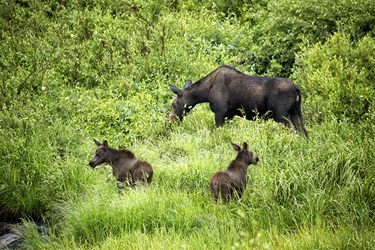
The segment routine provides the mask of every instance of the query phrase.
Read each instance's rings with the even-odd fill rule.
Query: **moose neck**
[[[134,155],[129,151],[124,150],[120,150],[108,147],[107,150],[107,160],[106,158],[107,163],[113,166],[115,166],[117,165],[117,161],[119,161],[120,157],[120,156],[124,156],[124,154],[128,157],[125,157],[130,159],[134,158]]]
[[[201,80],[194,84],[189,88],[186,89],[188,103],[186,104],[189,106],[195,105],[199,103],[208,102],[208,97],[211,86],[202,79],[203,80]]]
[[[243,154],[239,153],[233,161],[231,165],[231,166],[243,169],[246,171],[248,166],[247,162],[246,164],[245,156]]]
[[[106,163],[107,163],[113,166],[113,162],[115,158],[116,152],[118,150],[108,147],[107,148]]]
[[[131,167],[137,160],[135,156],[131,151],[125,150],[119,150],[112,148],[108,147],[107,150],[107,157],[106,162],[113,167],[112,168],[113,175],[118,176],[120,169],[125,167],[125,169],[127,169]]]
[[[233,160],[228,168],[228,170],[234,170],[242,172],[245,172],[245,174],[247,170],[247,166],[244,161],[236,159],[234,160]]]

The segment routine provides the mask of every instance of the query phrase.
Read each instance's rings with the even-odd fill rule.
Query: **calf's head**
[[[231,143],[234,150],[238,152],[237,155],[236,160],[241,161],[247,166],[251,164],[256,164],[259,160],[258,156],[257,156],[250,151],[248,149],[248,145],[245,141],[243,144],[243,148],[233,143]]]
[[[169,85],[171,91],[177,95],[175,99],[172,104],[172,109],[169,114],[168,116],[168,120],[173,121],[179,120],[182,121],[184,112],[187,113],[192,109],[192,106],[188,106],[188,98],[187,94],[185,90],[192,85],[192,81],[190,80],[184,85],[184,90],[180,90],[180,89],[170,84]]]
[[[95,144],[98,146],[93,158],[89,161],[89,165],[93,168],[105,162],[107,162],[108,156],[108,144],[106,140],[102,143],[101,142],[94,139]]]

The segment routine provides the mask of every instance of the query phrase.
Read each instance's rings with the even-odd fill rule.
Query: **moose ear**
[[[180,98],[181,97],[183,93],[182,91],[173,85],[169,84],[169,86],[173,93],[177,94]]]
[[[94,138],[94,141],[95,143],[98,147],[102,145],[102,143]]]
[[[103,146],[107,148],[108,147],[108,143],[106,139],[104,142],[103,140]]]
[[[192,80],[188,80],[184,86],[184,90],[191,86],[192,84]]]
[[[247,150],[248,148],[248,144],[245,142],[243,142],[243,149]]]
[[[239,148],[241,147],[236,144],[231,142],[231,144],[234,150],[236,151],[240,151],[241,148]]]

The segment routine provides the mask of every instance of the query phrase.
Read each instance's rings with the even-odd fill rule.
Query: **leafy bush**
[[[19,103],[3,108],[0,114],[0,139],[2,143],[0,149],[0,156],[2,160],[0,167],[2,175],[0,182],[0,216],[7,220],[16,220],[20,218],[32,218],[38,220],[45,217],[47,213],[53,209],[57,201],[75,199],[96,176],[86,174],[83,166],[87,166],[89,157],[81,146],[83,142],[82,134],[85,130],[80,130],[80,124],[72,124],[66,120],[67,114],[62,114],[56,110],[56,104],[40,96],[39,100]]]
[[[367,36],[361,39],[357,42],[352,42],[348,35],[337,33],[329,39],[323,44],[318,44],[314,47],[310,49],[306,49],[298,58],[293,77],[297,82],[301,81],[304,91],[307,95],[307,99],[304,103],[307,108],[306,116],[319,122],[325,119],[337,118],[343,120],[349,119],[352,122],[371,120],[375,119],[374,112],[375,108],[373,98],[375,95],[375,88],[373,84],[375,80],[375,40]]]
[[[312,45],[318,42],[322,42],[336,32],[340,30],[349,35],[351,39],[359,39],[367,34],[371,36],[375,36],[375,6],[371,0],[362,0],[354,2],[350,0],[341,0],[333,2],[316,0],[312,1],[284,0],[282,1],[276,0],[260,1],[246,6],[243,24],[251,29],[245,44],[241,44],[246,52],[243,57],[244,63],[250,65],[257,74],[280,76],[289,76],[292,72],[293,65],[295,61],[295,54],[301,50],[301,46],[308,45]]]

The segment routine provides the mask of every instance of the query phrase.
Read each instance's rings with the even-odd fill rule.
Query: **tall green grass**
[[[97,181],[85,181],[81,184],[88,188],[75,198],[56,204],[55,212],[51,214],[50,236],[44,240],[32,236],[37,232],[29,231],[28,247],[38,249],[108,249],[121,248],[144,249],[250,249],[280,248],[287,249],[337,249],[354,248],[369,249],[375,243],[372,239],[375,195],[373,191],[374,167],[371,160],[374,155],[374,143],[369,139],[356,137],[352,125],[332,121],[318,126],[307,126],[312,137],[308,141],[301,135],[272,121],[247,121],[239,117],[218,129],[210,128],[200,122],[206,119],[207,112],[203,106],[180,124],[169,128],[168,136],[147,139],[128,144],[127,148],[134,151],[139,158],[147,160],[153,165],[155,173],[152,186],[129,189],[119,193],[109,168],[103,167],[93,170],[81,165],[83,176],[96,174]],[[214,172],[225,169],[235,156],[230,144],[231,140],[237,143],[247,141],[251,150],[260,157],[260,163],[249,166],[249,184],[242,199],[225,204],[213,203],[209,191],[209,179]],[[93,152],[96,146],[88,139],[84,144],[86,149]],[[112,145],[117,145],[116,139],[107,138]]]
[[[372,135],[362,129],[365,125],[329,120],[317,125],[307,123],[310,140],[277,122],[260,120],[250,121],[237,117],[220,128],[214,129],[214,116],[207,105],[199,105],[180,124],[169,124],[162,117],[155,120],[151,130],[164,132],[139,136],[118,132],[118,126],[102,131],[89,122],[96,115],[95,110],[89,113],[85,122],[77,122],[70,112],[81,98],[80,110],[90,110],[92,93],[87,92],[78,97],[69,90],[56,99],[57,106],[50,104],[47,110],[64,107],[67,113],[50,115],[40,110],[47,108],[38,102],[26,103],[22,110],[16,105],[2,113],[3,125],[13,129],[1,130],[2,138],[23,138],[18,140],[3,140],[2,155],[8,157],[1,166],[3,170],[1,189],[2,212],[8,214],[25,214],[28,218],[43,219],[49,222],[49,233],[47,237],[39,237],[38,232],[30,223],[23,244],[31,249],[110,249],[122,247],[164,249],[185,248],[189,249],[236,248],[242,249],[257,248],[274,248],[296,249],[298,245],[304,248],[370,248],[374,242],[371,236],[373,232],[375,191],[373,186],[374,176],[374,144]],[[107,139],[112,146],[132,150],[138,158],[149,161],[155,170],[152,186],[120,191],[108,165],[104,165],[92,170],[87,164],[96,149],[91,137],[101,140]],[[259,164],[248,167],[249,184],[241,200],[233,201],[226,205],[213,203],[209,190],[209,180],[214,172],[225,169],[236,155],[229,142],[241,143],[247,141],[250,148],[260,159]],[[120,101],[113,101],[113,107],[121,107]],[[62,119],[71,116],[72,120]],[[13,119],[15,113],[19,119]]]

